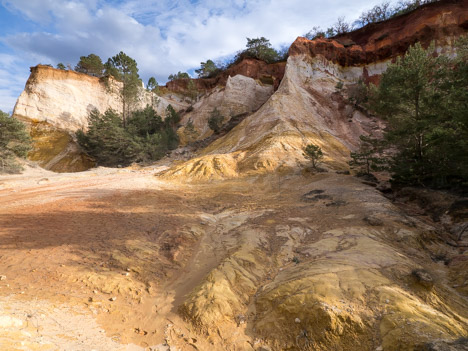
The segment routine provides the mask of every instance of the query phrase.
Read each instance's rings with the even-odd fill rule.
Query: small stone
[[[418,284],[419,284],[427,289],[431,289],[434,285],[434,281],[432,277],[429,272],[423,269],[416,269],[411,272],[411,274]]]
[[[374,226],[379,226],[383,225],[383,221],[380,219],[374,216],[370,215],[371,216],[366,216],[364,219],[369,225]]]
[[[128,272],[127,271],[124,275],[128,277],[129,275],[130,277],[130,273]]]
[[[126,271],[129,272],[130,272],[130,268],[127,268]]]
[[[387,298],[385,301],[386,304],[389,304],[389,300]]]
[[[99,292],[97,290],[93,290],[93,293],[96,294]]]
[[[117,298],[116,297],[112,297],[108,300],[111,301],[116,301]]]
[[[93,298],[91,297],[89,297],[88,300],[88,302],[93,302]]]
[[[299,323],[302,321],[298,318],[296,318],[295,321],[295,323]]]
[[[383,351],[383,347],[381,346],[380,346],[376,348],[375,351]]]
[[[8,278],[4,275],[0,275],[0,281],[6,280]]]

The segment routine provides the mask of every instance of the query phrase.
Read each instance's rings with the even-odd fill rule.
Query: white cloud
[[[13,108],[20,93],[24,88],[29,73],[29,69],[25,70],[24,67],[24,62],[18,60],[17,56],[5,54],[0,54],[0,110],[7,112],[12,112]]]
[[[246,37],[252,38],[262,36],[269,38],[275,47],[292,43],[296,37],[318,25],[324,27],[331,25],[340,16],[347,15],[347,20],[354,20],[362,10],[371,6],[366,0],[330,0],[325,7],[322,2],[317,0],[228,0],[224,1],[210,0],[191,1],[187,0],[131,0],[120,2],[97,0],[13,0],[2,0],[2,4],[12,11],[20,12],[23,16],[49,30],[35,32],[17,33],[0,39],[4,43],[24,57],[28,63],[24,68],[27,75],[27,66],[39,63],[69,63],[75,65],[81,55],[98,54],[104,60],[122,51],[137,60],[142,78],[146,81],[151,76],[156,76],[159,82],[164,82],[170,73],[197,68],[201,61],[228,56],[245,47]]]

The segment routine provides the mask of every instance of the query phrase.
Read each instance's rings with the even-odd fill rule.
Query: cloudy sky
[[[326,2],[319,0],[74,0],[0,0],[0,109],[7,112],[12,111],[17,98],[23,89],[29,74],[29,67],[39,63],[55,65],[60,62],[74,67],[81,56],[95,53],[105,61],[122,50],[137,61],[142,79],[146,82],[150,76],[155,76],[160,84],[165,83],[169,74],[184,71],[192,72],[199,67],[201,61],[222,59],[234,54],[245,47],[246,37],[253,38],[263,36],[269,39],[276,48],[290,44],[299,36],[307,32],[315,26],[327,27],[335,23],[338,17],[345,16],[348,21],[356,19],[362,11],[372,7],[377,3],[364,0],[330,0]]]

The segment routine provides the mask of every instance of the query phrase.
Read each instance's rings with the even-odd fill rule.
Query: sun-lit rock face
[[[82,171],[92,167],[96,164],[81,151],[74,138],[74,132],[79,129],[86,128],[88,115],[92,110],[96,109],[102,113],[108,109],[112,109],[118,112],[122,111],[122,102],[118,93],[122,84],[111,79],[107,81],[74,71],[59,70],[48,66],[40,65],[31,68],[31,74],[22,93],[18,99],[13,113],[14,117],[20,119],[30,125],[34,148],[29,157],[32,161],[37,161],[41,167],[59,172],[67,172]],[[188,106],[182,99],[162,97],[158,97],[158,104],[155,103],[155,95],[142,89],[133,108],[144,108],[147,104],[154,105],[159,114],[163,116],[166,108],[170,103],[177,111]]]
[[[320,38],[312,40],[300,37],[291,45],[284,75],[278,88],[259,110],[246,118],[231,131],[211,144],[195,158],[168,171],[165,176],[171,178],[190,178],[194,180],[221,179],[270,172],[279,168],[289,168],[305,162],[302,149],[311,142],[321,147],[325,156],[324,161],[333,168],[346,168],[350,151],[357,147],[360,135],[376,135],[383,127],[382,121],[364,114],[347,101],[346,94],[336,86],[340,81],[345,87],[361,79],[367,82],[376,82],[392,60],[406,51],[410,45],[420,41],[426,47],[433,40],[439,51],[448,51],[456,37],[468,30],[468,0],[450,2],[444,1],[423,6],[420,10],[387,21],[367,26],[354,32],[331,39]],[[195,113],[190,120],[199,128],[206,127],[206,117],[198,119]]]
[[[312,58],[305,54],[292,56],[288,60],[284,77],[277,91],[263,104],[259,110],[246,118],[229,133],[215,141],[202,151],[202,155],[170,170],[165,176],[189,178],[196,180],[229,178],[273,171],[279,167],[293,167],[304,161],[302,149],[309,143],[318,144],[324,152],[326,161],[331,165],[338,168],[345,168],[349,154],[349,150],[357,146],[360,134],[368,134],[381,128],[379,122],[348,106],[342,96],[335,88],[338,81],[347,78],[351,81],[357,79],[362,72],[362,68],[345,68],[318,57]]]
[[[16,117],[26,121],[46,122],[55,127],[70,131],[75,131],[82,128],[86,128],[88,113],[95,109],[103,113],[108,109],[112,109],[118,112],[122,111],[122,102],[118,92],[122,84],[111,79],[107,80],[72,71],[61,70],[42,65],[31,68],[31,74],[22,93],[18,99],[14,111]],[[167,99],[159,96],[159,104],[155,105],[158,113],[162,114],[169,103],[177,110],[184,108],[188,105],[181,101]],[[154,95],[142,89],[135,104],[134,108],[143,108],[148,104],[154,106]]]

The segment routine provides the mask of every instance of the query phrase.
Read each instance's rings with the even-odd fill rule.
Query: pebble
[[[113,297],[108,300],[112,301],[116,301],[117,298],[115,297]]]
[[[5,280],[8,278],[4,275],[0,275],[0,281]]]
[[[296,318],[295,321],[295,323],[299,323],[302,321],[298,318]]]
[[[387,300],[386,298],[385,303],[388,304],[389,302],[388,298]]]
[[[124,275],[128,277],[129,275],[130,277],[130,273],[128,272],[127,271]]]

